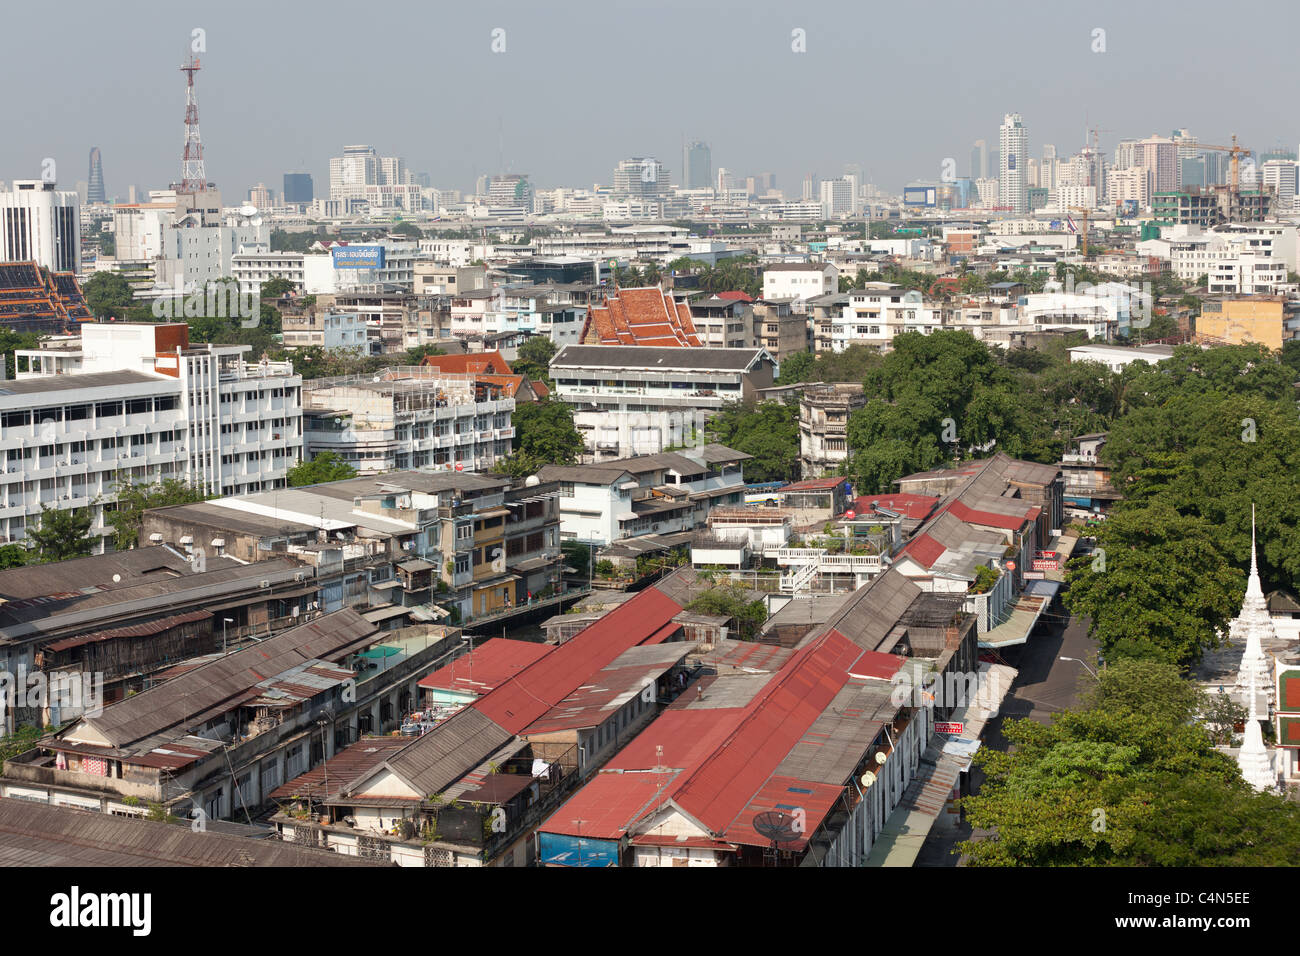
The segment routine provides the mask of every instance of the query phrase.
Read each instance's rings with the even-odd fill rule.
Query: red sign
[[[940,734],[959,735],[964,732],[964,723],[960,722],[935,722],[935,732]]]
[[[1050,570],[1054,571],[1060,569],[1060,557],[1057,551],[1037,551],[1032,562],[1032,568],[1036,571],[1046,571]]]

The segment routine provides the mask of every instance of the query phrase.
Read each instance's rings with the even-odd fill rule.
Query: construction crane
[[[1240,147],[1237,143],[1237,134],[1232,134],[1232,146],[1211,145],[1196,143],[1195,148],[1200,149],[1225,151],[1230,153],[1230,191],[1235,195],[1239,193],[1239,156],[1251,156],[1251,150]]]
[[[1082,253],[1085,260],[1088,256],[1088,239],[1089,217],[1091,210],[1085,207],[1069,206],[1067,208],[1069,212],[1077,212],[1082,214],[1083,225],[1082,234]]]

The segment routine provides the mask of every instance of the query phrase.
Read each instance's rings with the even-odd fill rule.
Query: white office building
[[[80,218],[78,194],[74,191],[57,191],[53,181],[33,180],[14,180],[11,190],[0,192],[0,262],[21,262],[32,261],[53,272],[76,272],[80,267]]]
[[[769,301],[776,299],[793,299],[797,312],[802,306],[802,301],[826,294],[838,292],[839,269],[832,264],[821,262],[788,263],[766,267],[763,271],[763,299]]]

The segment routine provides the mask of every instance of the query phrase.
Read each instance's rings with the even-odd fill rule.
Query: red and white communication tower
[[[198,109],[194,83],[194,74],[200,70],[199,60],[192,56],[181,71],[187,74],[187,100],[185,120],[185,137],[183,155],[182,189],[187,192],[198,192],[206,189],[207,185],[198,120]]]

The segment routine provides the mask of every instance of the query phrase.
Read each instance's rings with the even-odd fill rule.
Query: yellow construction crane
[[[1089,216],[1091,212],[1088,208],[1075,206],[1069,206],[1067,211],[1081,213],[1083,222],[1082,235],[1082,253],[1085,260],[1088,256],[1088,240]]]
[[[1237,143],[1237,134],[1232,134],[1232,146],[1226,146],[1211,145],[1196,143],[1193,147],[1200,149],[1226,151],[1231,153],[1230,162],[1230,189],[1233,194],[1237,194],[1239,190],[1239,156],[1251,156],[1251,150],[1240,147]]]

